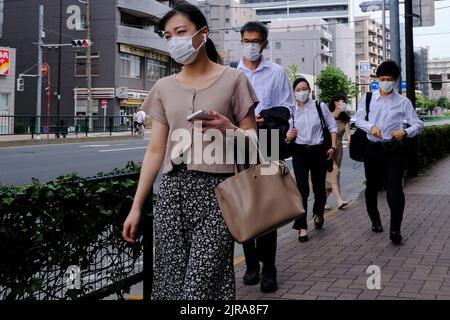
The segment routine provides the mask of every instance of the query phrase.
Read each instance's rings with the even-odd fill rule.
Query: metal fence
[[[0,115],[0,135],[25,135],[46,134],[55,134],[57,138],[61,136],[85,134],[87,137],[88,133],[115,132],[120,132],[129,131],[133,135],[133,117],[131,116],[53,116],[36,116]]]
[[[30,294],[15,296],[15,300],[64,300],[69,298],[76,299],[101,299],[116,293],[120,299],[125,288],[143,281],[145,301],[150,299],[153,273],[153,200],[151,196],[144,206],[143,213],[143,220],[140,226],[136,244],[130,246],[123,240],[120,232],[113,226],[108,226],[99,233],[96,241],[91,244],[83,255],[68,251],[66,259],[89,262],[81,267],[77,265],[67,267],[67,265],[62,266],[56,260],[43,263],[38,266],[39,271],[34,274],[31,279],[20,279],[26,282],[35,281],[40,283],[40,289]],[[73,182],[86,184],[91,183],[97,184],[110,179],[117,181],[121,179],[138,179],[140,173],[115,174],[101,177],[92,177]],[[0,286],[0,300],[10,299],[11,293],[11,288]],[[70,295],[71,286],[77,287],[78,281],[78,290],[74,296]],[[114,222],[122,224],[122,220]],[[147,253],[144,257],[144,251]]]

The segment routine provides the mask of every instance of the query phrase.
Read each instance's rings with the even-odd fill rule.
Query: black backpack
[[[352,160],[360,162],[363,162],[364,156],[370,140],[367,139],[367,133],[358,127],[355,132],[351,135],[349,153]],[[369,114],[370,108],[369,108],[372,96],[372,92],[366,92],[366,122]]]

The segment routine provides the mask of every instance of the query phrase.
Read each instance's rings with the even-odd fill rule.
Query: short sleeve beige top
[[[227,117],[236,125],[257,105],[258,99],[247,77],[239,70],[227,67],[213,83],[206,88],[198,90],[187,87],[177,81],[175,74],[161,79],[156,82],[142,106],[144,111],[150,114],[152,118],[169,126],[169,132],[164,162],[163,174],[168,173],[173,169],[175,160],[185,154],[186,150],[180,151],[178,155],[172,151],[179,141],[171,139],[175,130],[186,129],[193,138],[193,122],[186,120],[187,116],[199,110],[210,111],[215,111]],[[193,170],[214,173],[234,173],[234,165],[225,163],[226,151],[223,152],[224,160],[219,163],[207,164],[203,162],[199,164],[192,161],[187,163],[188,170]],[[199,145],[202,145],[202,152],[210,142],[204,141]]]

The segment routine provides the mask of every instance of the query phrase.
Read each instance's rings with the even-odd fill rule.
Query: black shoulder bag
[[[321,102],[320,101],[316,101],[316,106],[319,116],[321,123],[323,134],[323,141],[324,149],[327,151],[331,148],[332,144],[331,134],[326,123],[320,106]],[[331,160],[326,160],[327,162],[327,168],[328,172],[334,171],[333,170],[333,159],[329,159]]]
[[[366,132],[359,128],[357,128],[355,132],[351,135],[349,152],[350,158],[354,160],[354,161],[363,162],[364,155],[369,143]],[[369,108],[372,96],[372,92],[366,92],[366,115],[365,119],[368,121],[369,112]]]

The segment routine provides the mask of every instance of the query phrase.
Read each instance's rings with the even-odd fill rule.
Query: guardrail
[[[61,116],[38,116],[4,115],[0,115],[0,135],[30,135],[33,137],[37,134],[54,134],[57,138],[69,135],[76,135],[83,134],[87,136],[90,133],[99,133],[103,132],[107,133],[131,131],[129,132],[134,135],[133,126],[133,116]],[[40,128],[37,127],[40,122]]]

